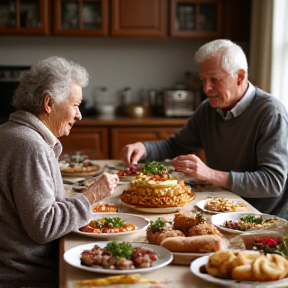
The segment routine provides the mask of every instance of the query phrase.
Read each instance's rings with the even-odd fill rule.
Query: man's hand
[[[189,154],[187,155],[183,155],[176,157],[172,160],[172,165],[174,166],[175,170],[186,174],[190,175],[196,179],[205,181],[208,183],[220,186],[225,188],[229,188],[228,184],[228,180],[229,174],[228,172],[219,171],[209,168],[200,158],[193,154]]]
[[[143,158],[146,153],[146,149],[143,143],[141,142],[135,142],[137,143],[127,145],[123,148],[120,154],[120,158],[127,164],[132,163],[132,164],[136,164]]]

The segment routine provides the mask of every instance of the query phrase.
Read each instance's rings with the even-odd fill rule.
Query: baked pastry
[[[223,249],[227,244],[227,239],[222,238],[217,235],[198,235],[200,236],[183,237],[179,236],[166,238],[159,245],[173,252],[179,252],[198,253],[215,252]]]
[[[167,172],[163,172],[155,174],[145,174],[145,169],[144,172],[140,173],[136,176],[136,179],[131,182],[130,186],[126,188],[121,196],[122,201],[128,204],[140,206],[151,207],[172,207],[183,206],[187,203],[195,198],[195,194],[192,190],[190,186],[185,185],[184,181],[171,176]]]
[[[268,254],[264,255],[264,253],[257,251],[244,250],[242,251],[222,250],[224,251],[219,251],[209,256],[208,262],[206,266],[206,270],[210,275],[221,278],[238,280],[245,281],[272,281],[285,278],[288,274],[288,262],[286,258],[280,255],[274,254]]]

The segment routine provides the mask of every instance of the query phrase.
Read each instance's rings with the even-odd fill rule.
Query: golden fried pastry
[[[271,281],[281,279],[287,276],[288,272],[288,261],[283,257],[279,255],[275,254],[266,254],[266,256],[262,255],[255,260],[253,264],[253,274],[255,278],[259,281]]]
[[[187,237],[188,235],[188,230],[193,227],[201,223],[205,223],[207,221],[199,214],[188,215],[181,213],[176,213],[174,218],[174,222],[173,227],[175,230],[179,230],[183,232]]]
[[[163,174],[149,175],[139,174],[134,181],[132,181],[130,186],[125,189],[121,196],[121,201],[128,204],[140,206],[151,207],[172,207],[183,206],[190,201],[194,199],[195,195],[190,186],[185,185],[184,181],[171,177],[167,174]]]
[[[209,256],[208,264],[206,265],[206,269],[208,273],[216,277],[222,278],[239,280],[244,281],[272,281],[281,279],[285,278],[288,274],[288,262],[286,258],[282,256],[275,254],[264,254],[258,251],[252,251],[248,250],[242,251],[233,251],[219,251]]]
[[[207,235],[219,235],[217,236],[223,237],[223,234],[211,223],[210,223],[204,222],[206,223],[201,223],[197,225],[190,228],[187,233],[188,233],[188,236]]]
[[[216,277],[223,278],[231,278],[232,269],[233,269],[235,264],[232,262],[235,262],[236,258],[235,254],[231,251],[227,250],[229,251],[219,251],[209,256],[208,265],[207,263],[206,269],[209,274]]]

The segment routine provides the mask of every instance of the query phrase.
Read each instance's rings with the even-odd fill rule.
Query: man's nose
[[[203,91],[206,95],[207,93],[207,92],[211,90],[213,87],[212,82],[208,80],[206,80],[203,84]]]

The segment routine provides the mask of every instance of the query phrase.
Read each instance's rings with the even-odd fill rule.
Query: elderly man
[[[169,139],[155,142],[139,142],[125,146],[121,153],[122,159],[128,163],[134,163],[145,159],[146,161],[172,159],[175,169],[212,184],[226,188],[242,197],[262,213],[278,214],[285,210],[288,194],[286,190],[288,159],[288,149],[287,145],[288,133],[288,115],[283,105],[271,95],[252,85],[248,80],[248,69],[247,60],[244,53],[240,47],[228,40],[215,40],[204,45],[197,52],[195,57],[199,67],[199,74],[203,84],[203,90],[207,97],[181,130]],[[191,152],[196,148],[204,148],[207,161],[207,165]]]

